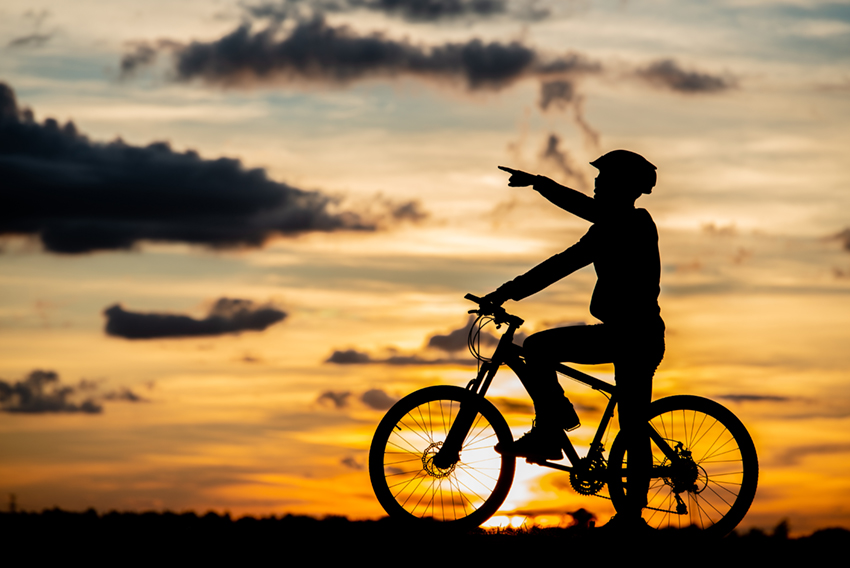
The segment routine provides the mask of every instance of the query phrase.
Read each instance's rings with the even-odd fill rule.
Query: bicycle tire
[[[674,484],[682,481],[681,473],[665,477],[661,468],[670,463],[653,441],[652,446],[654,472],[651,481],[643,516],[648,525],[654,529],[699,527],[705,536],[721,537],[727,535],[743,520],[754,499],[758,482],[758,459],[753,441],[743,424],[732,412],[716,402],[697,396],[679,395],[658,400],[650,405],[650,424],[673,447],[681,441],[683,450],[690,451],[695,468],[680,489],[680,496],[688,509],[686,514],[677,513]],[[618,435],[613,444],[609,458],[609,492],[615,508],[619,513],[628,506],[626,499],[626,476],[621,469],[627,462],[626,444],[623,437]],[[693,480],[692,489],[681,490]]]
[[[459,387],[435,386],[416,391],[397,402],[382,419],[373,438],[369,458],[370,479],[378,501],[390,517],[405,522],[439,522],[441,526],[464,529],[477,527],[491,517],[503,503],[511,487],[515,469],[515,457],[498,455],[493,448],[497,442],[508,443],[513,439],[506,421],[493,404],[475,393]],[[477,412],[474,423],[461,448],[461,460],[449,470],[439,470],[429,460],[438,450],[456,416],[461,404],[475,405]]]

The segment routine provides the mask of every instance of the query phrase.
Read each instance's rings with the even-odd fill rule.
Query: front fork
[[[433,465],[441,469],[448,469],[457,463],[460,459],[460,452],[464,441],[473,425],[478,414],[477,405],[466,404],[462,403],[457,416],[449,431],[445,440],[433,460]],[[475,379],[470,381],[466,389],[483,398],[501,364],[507,357],[514,356],[519,347],[513,345],[513,339],[516,326],[510,325],[502,336],[491,360],[482,365]]]
[[[441,469],[448,469],[460,460],[460,451],[467,436],[474,423],[478,413],[477,405],[462,402],[457,416],[450,428],[445,440],[433,460],[434,466]],[[467,389],[483,397],[500,364],[491,361],[483,365],[476,378],[467,385]]]

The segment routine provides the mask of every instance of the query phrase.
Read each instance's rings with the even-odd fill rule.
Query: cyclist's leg
[[[615,364],[615,373],[617,389],[620,435],[625,437],[628,456],[628,468],[627,491],[631,502],[629,511],[617,511],[627,517],[640,517],[642,508],[646,505],[646,497],[650,482],[652,460],[650,440],[644,433],[652,391],[652,369],[635,365]]]
[[[618,411],[621,434],[625,436],[628,459],[628,471],[627,490],[631,500],[630,511],[624,512],[626,517],[640,517],[642,508],[646,506],[646,497],[650,482],[652,459],[650,442],[646,432],[646,425],[652,394],[652,381],[654,373],[664,354],[664,326],[659,317],[659,322],[637,328],[616,330],[618,347],[615,363],[615,378],[618,396]]]
[[[608,344],[605,338],[605,329],[603,325],[558,328],[537,333],[526,338],[523,347],[524,364],[517,359],[508,363],[523,383],[534,403],[536,417],[535,426],[530,432],[509,446],[500,444],[495,447],[497,451],[534,459],[558,459],[562,457],[559,431],[573,429],[579,425],[579,419],[558,381],[554,366],[555,362],[568,361],[591,364],[613,361],[604,350]]]
[[[581,325],[551,329],[536,333],[528,337],[523,344],[523,350],[526,362],[525,371],[519,376],[534,402],[538,421],[558,423],[561,414],[571,412],[571,405],[558,381],[553,365],[558,362],[569,362],[585,364],[609,363],[613,361],[610,334],[604,324]]]

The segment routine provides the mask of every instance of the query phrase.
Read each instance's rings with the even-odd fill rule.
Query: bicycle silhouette
[[[417,391],[401,399],[386,414],[377,428],[370,448],[369,471],[374,493],[390,517],[412,522],[438,521],[454,528],[476,528],[498,511],[512,486],[516,457],[495,452],[496,443],[510,443],[513,436],[502,414],[484,397],[501,365],[521,361],[523,349],[512,341],[523,320],[470,294],[464,297],[479,304],[478,319],[469,334],[469,348],[482,364],[476,377],[464,388],[452,386],[432,386]],[[728,409],[713,401],[698,396],[678,395],[651,402],[647,433],[651,441],[653,460],[651,480],[643,516],[649,526],[656,529],[696,526],[712,536],[724,536],[733,530],[745,516],[755,496],[758,479],[758,463],[755,445],[743,424]],[[627,509],[628,459],[624,435],[615,438],[607,461],[603,441],[617,402],[616,386],[559,363],[555,370],[606,395],[609,400],[586,457],[580,457],[563,430],[562,447],[570,465],[548,461],[530,462],[569,473],[571,487],[582,496],[600,495],[605,487],[616,511]],[[490,360],[482,357],[475,343],[482,326],[489,322],[507,326]]]

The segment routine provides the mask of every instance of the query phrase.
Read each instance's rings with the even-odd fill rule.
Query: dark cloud
[[[158,55],[159,51],[155,46],[144,43],[134,44],[129,51],[125,52],[122,56],[119,64],[121,77],[125,78],[133,75],[137,69],[154,63]]]
[[[349,391],[334,391],[330,390],[322,393],[317,399],[318,402],[323,403],[327,401],[333,404],[335,408],[340,409],[346,407],[348,404],[348,400],[352,393]]]
[[[377,410],[385,410],[391,407],[398,400],[390,396],[384,391],[379,389],[371,389],[364,392],[359,398],[362,403],[371,408]],[[337,391],[329,390],[322,393],[317,399],[318,402],[323,403],[327,402],[333,404],[334,408],[341,409],[348,407],[353,393],[349,391]]]
[[[475,321],[476,317],[470,317],[467,323],[463,326],[444,335],[440,334],[435,334],[429,337],[426,346],[448,352],[455,352],[467,349],[467,343],[470,329]],[[492,335],[486,332],[482,332],[479,336],[481,345],[486,346],[494,346],[498,343],[498,339]]]
[[[422,221],[429,217],[429,213],[423,210],[419,201],[411,201],[398,204],[381,200],[378,205],[389,209],[389,215],[396,221],[409,221],[414,223]]]
[[[354,457],[348,456],[341,460],[341,464],[349,468],[356,470],[361,470],[366,469],[364,465]]]
[[[115,305],[103,311],[107,318],[105,330],[109,335],[131,339],[141,339],[187,337],[220,335],[245,331],[262,331],[273,324],[283,320],[288,314],[270,305],[258,306],[248,300],[220,298],[214,305],[206,318],[198,320],[189,316],[155,313],[139,313],[126,311],[119,305]]]
[[[385,391],[378,389],[370,389],[361,395],[361,402],[376,410],[386,410],[392,407],[398,399],[389,396]]]
[[[429,80],[456,82],[471,90],[504,88],[525,77],[534,76],[548,77],[556,75],[598,72],[602,67],[579,54],[571,53],[558,57],[547,57],[520,42],[500,43],[474,39],[461,43],[447,43],[430,47],[388,38],[382,33],[361,34],[344,25],[332,26],[321,16],[299,20],[287,32],[282,25],[272,24],[260,31],[254,31],[250,23],[245,23],[229,34],[213,42],[194,42],[179,47],[176,43],[149,45],[150,49],[171,51],[174,58],[174,74],[179,81],[201,80],[207,83],[226,86],[249,86],[258,82],[311,81],[343,83],[372,78],[392,78],[407,75]],[[147,51],[138,47],[122,61],[122,71],[129,75],[139,66],[153,60]]]
[[[437,358],[435,359],[427,358],[417,354],[409,355],[394,355],[381,360],[372,360],[376,363],[382,363],[390,365],[398,365],[402,366],[413,365],[474,365],[475,361],[471,359],[449,358]]]
[[[99,250],[128,249],[144,240],[198,244],[217,248],[261,245],[274,235],[295,235],[314,231],[375,230],[389,223],[424,215],[415,203],[400,204],[379,198],[371,206],[379,212],[366,214],[343,210],[338,199],[316,191],[306,191],[269,179],[264,169],[246,169],[238,159],[203,159],[195,151],[178,152],[162,141],[139,148],[118,140],[105,144],[91,142],[70,122],[63,126],[52,119],[36,122],[31,111],[18,108],[12,88],[0,82],[0,199],[0,234],[37,234],[48,251],[60,253],[84,253]]]
[[[360,9],[383,13],[415,22],[434,22],[475,17],[487,17],[507,13],[507,0],[314,0],[310,1],[300,0],[281,0],[277,2],[266,2],[245,7],[246,12],[256,18],[267,18],[278,21],[325,13],[344,12]],[[545,17],[549,12],[525,10],[519,13],[526,16]]]
[[[713,93],[727,90],[735,87],[735,81],[727,76],[713,75],[696,71],[687,71],[681,68],[674,59],[663,59],[654,62],[635,72],[639,77],[656,87],[668,89],[685,94],[706,93]]]
[[[463,17],[472,15],[477,16],[489,16],[506,12],[506,0],[349,0],[354,5],[360,5],[372,10],[377,10],[406,18],[415,21],[433,21]]]
[[[79,413],[96,414],[102,412],[102,406],[95,402],[92,398],[88,398],[79,403],[71,402],[78,389],[71,386],[62,386],[57,373],[53,371],[34,370],[22,381],[11,383],[0,380],[0,410],[12,413]]]
[[[335,350],[332,354],[325,362],[330,363],[345,365],[348,364],[365,364],[374,362],[368,353],[362,352],[352,349],[346,350]]]
[[[115,401],[140,402],[148,402],[148,399],[141,397],[128,388],[124,388],[107,393],[103,397],[104,400]]]
[[[163,39],[155,42],[129,42],[126,44],[128,49],[122,56],[119,65],[119,74],[122,79],[126,79],[132,77],[140,69],[146,66],[152,65],[157,59],[161,51],[167,51],[179,49],[183,45],[178,42]]]
[[[325,362],[334,364],[343,365],[380,364],[385,365],[408,366],[433,365],[470,365],[475,364],[475,360],[469,359],[447,358],[428,358],[418,354],[394,354],[383,357],[375,357],[366,352],[359,351],[352,349],[345,350],[335,350]]]
[[[722,394],[716,396],[718,398],[735,402],[785,402],[793,400],[787,397],[767,395],[750,394]]]

